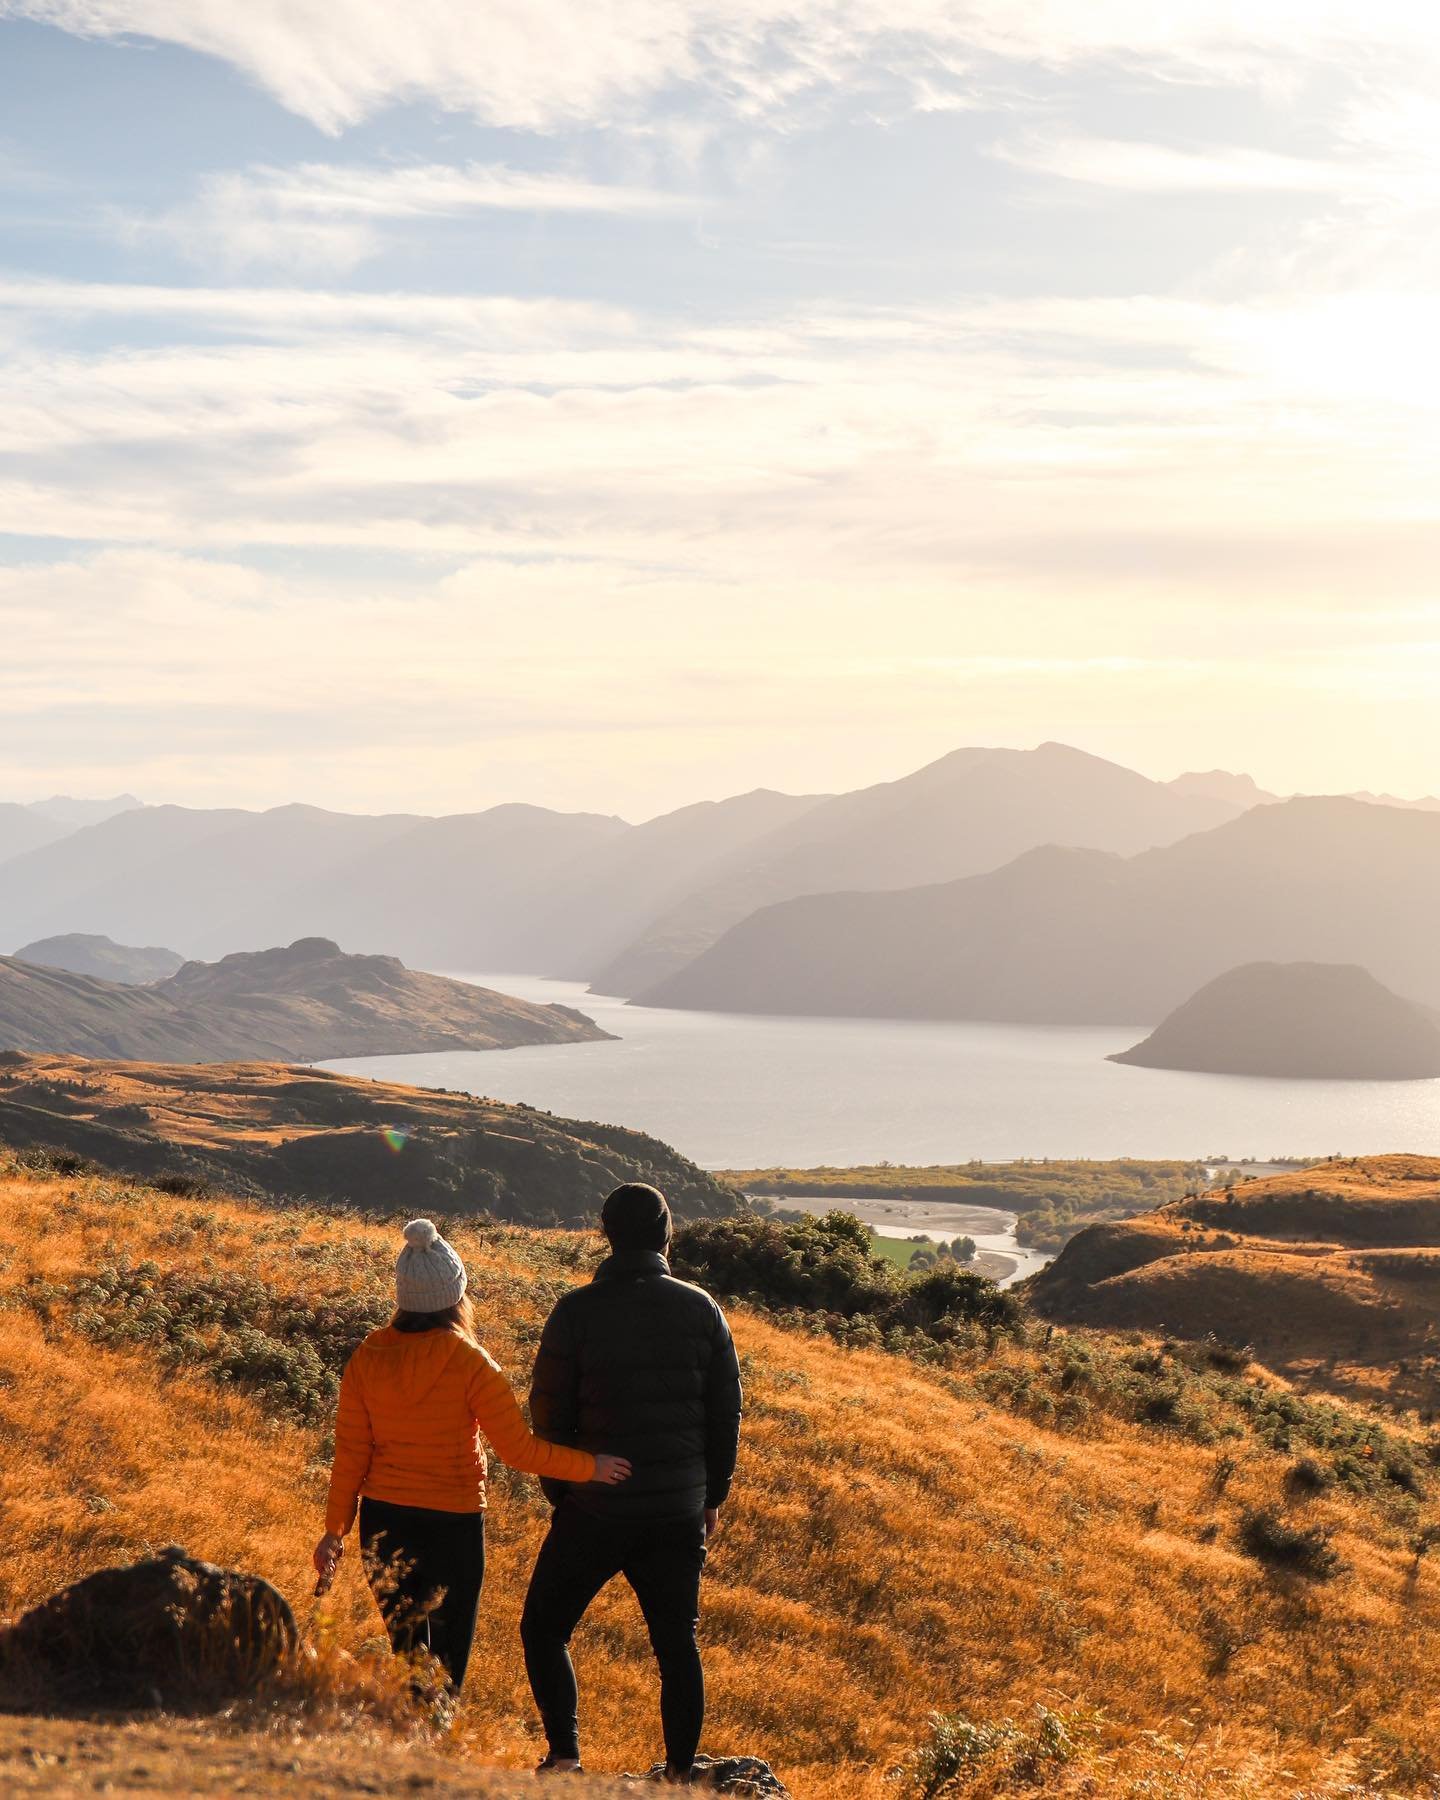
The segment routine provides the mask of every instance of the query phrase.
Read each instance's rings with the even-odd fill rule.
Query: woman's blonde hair
[[[407,1334],[416,1334],[434,1330],[452,1330],[472,1342],[477,1341],[473,1306],[468,1292],[453,1306],[434,1312],[414,1312],[398,1307],[391,1321],[392,1328]]]

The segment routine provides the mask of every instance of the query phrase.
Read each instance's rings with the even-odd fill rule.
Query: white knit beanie
[[[452,1246],[442,1238],[433,1222],[420,1217],[404,1227],[405,1247],[400,1253],[395,1266],[397,1304],[402,1311],[422,1313],[443,1311],[457,1304],[465,1294],[467,1281],[464,1265]]]

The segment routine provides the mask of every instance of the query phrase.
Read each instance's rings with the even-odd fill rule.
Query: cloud
[[[285,168],[263,166],[206,177],[194,199],[158,215],[115,215],[115,230],[130,242],[162,236],[195,262],[230,274],[257,265],[299,276],[344,273],[380,252],[386,244],[385,227],[464,217],[486,211],[652,217],[677,214],[695,206],[691,197],[624,185],[597,183],[567,174],[520,170],[500,164],[373,166],[303,163]]]
[[[1145,193],[1277,192],[1337,194],[1355,186],[1356,170],[1342,162],[1306,159],[1252,149],[1229,147],[1206,150],[1183,150],[1157,143],[1068,136],[1030,136],[991,145],[990,156],[1030,172],[1081,183]]]
[[[931,0],[644,0],[613,0],[599,20],[581,29],[571,0],[411,0],[402,8],[381,0],[245,0],[0,0],[0,16],[35,19],[93,37],[148,36],[225,59],[258,82],[284,106],[335,133],[398,101],[423,100],[501,125],[548,129],[567,122],[609,122],[630,117],[683,90],[710,105],[751,117],[777,116],[811,92],[861,92],[891,85],[923,107],[950,100],[987,62],[1064,67],[1087,61],[1133,64],[1168,79],[1256,82],[1275,90],[1304,82],[1308,63],[1329,62],[1373,72],[1381,63],[1412,72],[1440,56],[1440,12],[1422,0],[1201,0]]]
[[[1197,539],[1297,541],[1295,588],[1315,578],[1299,547],[1329,530],[1432,515],[1432,463],[1440,454],[1440,374],[1429,354],[1433,312],[1422,297],[1369,294],[1256,305],[1168,299],[972,300],[934,309],[799,310],[762,320],[688,319],[575,304],[287,290],[182,290],[53,283],[0,285],[0,305],[17,325],[0,428],[0,531],[219,550],[241,544],[607,563],[647,580],[681,570],[699,591],[790,567],[817,578],[863,569],[939,579],[1016,564],[1015,546],[1072,543],[1071,587],[1111,579],[1115,541],[1143,521],[1162,569],[1168,535],[1178,546],[1168,584],[1208,581],[1210,565],[1190,552]],[[63,328],[88,314],[135,329],[134,344],[72,343]],[[1288,585],[1270,554],[1256,574],[1281,605]],[[148,314],[167,322],[168,344],[142,328]],[[1086,537],[1104,547],[1089,569]]]

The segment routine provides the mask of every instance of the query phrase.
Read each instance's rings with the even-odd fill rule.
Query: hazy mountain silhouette
[[[284,948],[232,955],[214,964],[186,963],[173,977],[152,986],[130,986],[0,957],[0,1049],[169,1061],[310,1060],[459,1048],[476,1050],[604,1039],[610,1036],[577,1011],[532,1003],[432,974],[411,971],[394,957],[345,955],[328,939],[304,939]]]
[[[764,909],[742,922],[695,962],[640,997],[649,1005],[763,1012],[1133,1024],[1159,1020],[1202,985],[1240,963],[1297,960],[1359,963],[1385,984],[1428,1005],[1440,1004],[1440,933],[1435,928],[1434,897],[1440,890],[1440,816],[1328,797],[1259,806],[1212,830],[1128,859],[1091,850],[1044,847],[984,876],[895,893],[813,895]]]
[[[139,947],[120,945],[104,935],[74,933],[38,940],[15,951],[16,960],[129,985],[145,985],[165,979],[177,972],[185,959],[177,953],[161,947]]]
[[[479,813],[407,821],[404,829],[328,864],[299,883],[276,883],[246,911],[220,920],[204,935],[207,947],[274,941],[292,931],[323,931],[351,948],[384,948],[426,967],[460,971],[534,967],[527,945],[537,910],[548,903],[560,884],[585,881],[589,858],[632,831],[620,818],[591,814],[563,814],[528,805],[506,804]]]
[[[841,890],[896,890],[991,870],[1035,846],[1056,841],[1127,854],[1179,838],[1234,816],[1238,804],[1212,795],[1179,792],[1120,766],[1063,745],[1048,743],[1032,751],[973,748],[958,750],[905,778],[824,801],[728,861],[722,873],[663,914],[637,941],[591,978],[594,990],[632,995],[663,980],[717,940],[731,926],[768,902]]]
[[[1241,809],[1273,802],[1281,797],[1262,789],[1249,774],[1218,770],[1186,772],[1164,784],[1174,792],[1226,801]]]
[[[70,832],[70,827],[29,807],[13,803],[0,802],[0,864],[64,837]]]
[[[54,795],[48,799],[29,803],[29,810],[74,829],[101,822],[122,812],[138,809],[144,804],[133,794],[124,793],[107,799],[75,797],[67,795]]]
[[[1293,1078],[1406,1079],[1440,1077],[1440,1017],[1400,997],[1359,966],[1315,963],[1254,963],[1230,970],[1208,983],[1173,1012],[1144,1041],[1109,1058],[1118,1063],[1157,1068]]]
[[[658,817],[590,850],[553,884],[513,939],[513,953],[522,959],[521,966],[556,975],[586,979],[625,949],[657,919],[775,834],[782,833],[831,800],[829,796],[793,796],[763,789],[717,802],[701,802]]]
[[[628,830],[622,821],[514,805],[437,819],[403,815],[352,815],[294,804],[259,813],[160,806],[122,814],[7,864],[0,887],[0,943],[96,926],[120,940],[162,940],[191,955],[209,957],[308,935],[328,935],[352,950],[393,952],[434,967],[474,968],[505,959],[511,929],[528,918],[554,872],[605,837]]]

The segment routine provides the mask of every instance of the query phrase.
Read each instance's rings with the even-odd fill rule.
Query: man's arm
[[[530,1413],[535,1434],[553,1444],[573,1446],[578,1433],[579,1405],[579,1370],[578,1347],[570,1310],[562,1301],[552,1312],[544,1328],[535,1363],[529,1397]],[[565,1482],[541,1477],[541,1488],[552,1503],[558,1503],[565,1491]]]
[[[742,1392],[738,1360],[728,1323],[717,1305],[715,1312],[715,1336],[706,1381],[706,1468],[707,1480],[705,1502],[707,1513],[717,1513],[729,1495],[737,1458],[742,1409]]]

